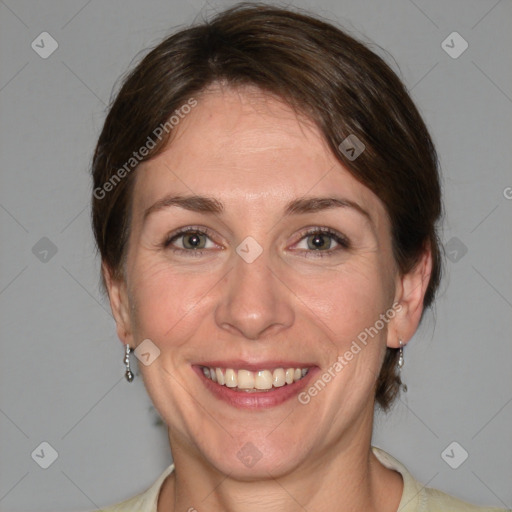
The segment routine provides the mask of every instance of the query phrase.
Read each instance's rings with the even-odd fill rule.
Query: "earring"
[[[126,367],[125,376],[128,382],[132,382],[134,377],[130,367],[130,355],[131,349],[129,345],[130,344],[125,344],[125,348],[124,363]]]
[[[400,346],[399,351],[399,355],[398,366],[400,370],[402,368],[404,364],[403,346],[403,342],[400,338],[399,343]]]
[[[404,345],[402,340],[400,338],[399,340],[399,346],[400,344],[399,351],[399,355],[398,364],[397,364],[400,374],[401,370],[404,365],[404,353],[403,349]],[[407,392],[407,386],[403,383],[402,382],[401,387],[404,392]]]

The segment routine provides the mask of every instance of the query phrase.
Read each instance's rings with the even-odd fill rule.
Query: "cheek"
[[[269,288],[269,292],[278,294],[296,313],[296,328],[310,330],[309,334],[321,332],[333,341],[338,350],[344,350],[359,333],[372,326],[389,305],[389,277],[377,259],[377,254],[369,252],[334,268],[308,268],[307,272],[286,265],[275,270],[286,285],[276,283],[276,289]],[[201,324],[213,321],[215,307],[225,299],[224,295],[230,286],[236,286],[228,277],[223,282],[222,277],[226,269],[212,268],[176,267],[149,254],[141,254],[135,258],[131,267],[132,276],[131,295],[134,306],[133,325],[138,341],[148,337],[158,345],[178,346],[184,343],[198,331]],[[216,332],[210,332],[209,336],[215,336]]]
[[[380,272],[378,267],[368,261],[350,263],[310,280],[297,281],[300,290],[297,294],[320,321],[327,326],[331,334],[339,340],[349,341],[367,327],[371,326],[388,307],[390,293],[387,284],[390,280]]]
[[[158,345],[165,341],[175,344],[179,344],[186,326],[190,330],[190,321],[208,304],[208,292],[216,281],[212,274],[207,273],[179,272],[174,269],[167,263],[141,264],[133,267],[135,278],[132,287],[132,300],[134,304],[134,328],[139,338],[149,338]]]

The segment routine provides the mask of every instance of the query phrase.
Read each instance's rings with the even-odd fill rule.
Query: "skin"
[[[432,261],[428,248],[414,270],[402,276],[393,260],[389,219],[379,198],[355,179],[331,153],[317,128],[282,102],[254,88],[232,89],[215,85],[197,97],[198,105],[181,121],[165,151],[138,167],[134,192],[133,213],[124,279],[115,281],[106,265],[103,269],[119,338],[133,348],[148,337],[161,352],[151,365],[139,365],[147,391],[167,426],[176,469],[165,481],[159,497],[158,510],[239,511],[359,510],[396,511],[404,488],[400,474],[383,466],[371,452],[374,387],[387,346],[398,348],[398,340],[409,341],[419,324]],[[363,331],[397,302],[402,308],[307,406],[292,399],[277,407],[256,411],[239,410],[213,397],[192,369],[193,362],[230,358],[291,359],[317,364],[324,373]],[[144,211],[168,193],[214,197],[225,205],[222,213],[195,212],[174,206],[152,212],[143,223]],[[369,219],[349,206],[284,216],[285,205],[296,198],[338,196],[356,203],[368,213]],[[211,236],[202,238],[203,252],[175,253],[190,237],[181,238],[165,249],[163,245],[169,235],[186,226],[207,227]],[[350,248],[343,248],[328,236],[322,249],[311,249],[306,229],[328,227],[349,238]],[[247,263],[234,250],[249,235],[264,249],[255,262]],[[242,464],[236,453],[249,441],[261,452],[261,458],[251,469]]]

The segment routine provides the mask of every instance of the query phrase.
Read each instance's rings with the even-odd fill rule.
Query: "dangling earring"
[[[403,349],[404,345],[402,340],[400,338],[399,341],[399,346],[400,344],[399,351],[398,368],[401,375],[401,370],[404,365],[404,353]],[[403,382],[401,386],[404,392],[407,392],[407,387]]]
[[[130,344],[125,344],[125,348],[124,363],[126,367],[125,376],[128,382],[132,382],[134,377],[130,367],[130,355],[131,349],[129,345]]]
[[[400,371],[404,364],[403,347],[403,342],[400,338],[399,343],[400,346],[399,351],[399,355],[398,366]]]

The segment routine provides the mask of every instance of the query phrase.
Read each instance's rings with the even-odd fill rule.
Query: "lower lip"
[[[200,366],[193,366],[193,368],[199,376],[209,391],[217,398],[237,408],[252,409],[263,409],[277,406],[292,398],[297,396],[308,384],[319,368],[317,367],[310,368],[306,376],[299,380],[291,384],[286,384],[277,388],[273,387],[270,391],[252,392],[236,391],[235,388],[230,388],[224,385],[220,385],[205,376]]]

